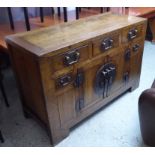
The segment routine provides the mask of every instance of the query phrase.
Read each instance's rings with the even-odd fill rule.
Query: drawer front
[[[131,26],[127,28],[123,29],[122,38],[122,43],[126,43],[131,42],[134,40],[139,39],[143,34],[143,25],[134,25],[136,26]]]
[[[52,78],[54,82],[55,87],[54,85],[55,90],[54,88],[55,95],[58,95],[67,91],[74,88],[75,74],[73,70],[74,69],[66,69],[68,70],[64,70],[64,72],[56,72],[59,74],[53,74]]]
[[[75,48],[72,49],[61,54],[59,54],[55,56],[52,57],[52,62],[51,60],[53,71],[54,72],[60,70],[67,67],[70,67],[79,63],[81,63],[89,59],[91,51],[91,46],[89,45],[83,45],[83,46]]]
[[[142,56],[144,45],[144,44],[143,40],[137,40],[133,42],[130,44],[126,44],[128,45],[123,46],[124,54],[124,66],[123,64],[124,70],[124,74],[122,75],[124,75],[123,79],[125,83],[129,82],[130,81],[138,79],[140,75],[141,66]]]
[[[104,36],[98,38],[93,41],[93,56],[100,55],[98,54],[103,54],[111,51],[119,46],[119,39],[120,37],[119,32],[114,32],[116,33],[111,33],[106,35],[102,35]]]
[[[124,55],[124,59],[126,62],[130,60],[132,56],[139,54],[137,53],[142,53],[144,46],[144,44],[142,40],[138,40],[131,43],[132,44],[127,44],[124,46],[123,47]]]

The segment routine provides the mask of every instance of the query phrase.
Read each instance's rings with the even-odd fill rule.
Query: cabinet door
[[[133,42],[133,43],[128,45],[124,47],[124,52],[125,56],[124,63],[124,72],[123,70],[124,78],[124,83],[129,83],[127,82],[132,81],[139,80],[139,79],[141,68],[142,57],[144,45],[143,47],[143,41],[141,40],[137,40],[139,41]]]
[[[117,51],[119,52],[114,52],[116,53],[112,55],[108,55],[104,57],[96,58],[92,61],[84,66],[83,66],[81,70],[83,70],[84,74],[84,80],[83,84],[79,90],[83,95],[84,105],[83,106],[83,110],[88,108],[92,106],[103,99],[104,98],[109,96],[122,86],[123,84],[122,75],[123,77],[123,55],[121,51]],[[108,74],[108,77],[105,77],[101,75],[104,71],[105,70],[109,70],[110,68],[110,70],[115,69],[114,77],[113,78],[111,83],[110,84],[111,73],[114,74],[110,71]]]
[[[109,56],[109,58],[108,62],[109,62],[115,66],[116,71],[115,76],[111,84],[109,84],[106,97],[107,97],[112,94],[114,93],[123,86],[123,64],[124,60],[122,59],[124,59],[124,55],[123,55],[122,51],[118,51],[118,53],[111,56]]]
[[[76,112],[75,108],[76,100],[76,96],[74,84],[74,78],[75,76],[72,70],[70,72],[64,73],[55,78],[55,94],[57,101],[59,111],[59,115],[61,124],[62,127],[66,127],[70,126],[76,117]]]

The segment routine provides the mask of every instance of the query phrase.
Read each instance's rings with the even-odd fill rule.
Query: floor
[[[132,146],[130,147],[139,146],[145,146],[142,139],[139,126],[138,113],[138,98],[141,92],[146,89],[150,87],[152,83],[155,76],[155,72],[154,68],[155,64],[155,56],[154,52],[155,50],[155,46],[151,43],[146,41],[145,46],[140,84],[139,88],[132,92],[128,92],[104,108],[103,108],[95,114],[87,119],[71,130],[70,135],[57,145],[55,147],[66,147],[71,146],[75,147],[80,146],[108,146],[117,147]],[[49,138],[47,134],[43,128],[39,126],[39,125],[35,120],[31,119],[25,119],[23,115],[18,94],[16,87],[16,83],[11,69],[9,69],[4,72],[5,76],[5,83],[7,91],[10,107],[8,108],[5,106],[1,95],[0,96],[0,127],[3,133],[5,139],[5,143],[0,143],[1,147],[10,146],[51,146]]]

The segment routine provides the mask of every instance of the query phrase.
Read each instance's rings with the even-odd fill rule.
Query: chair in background
[[[43,7],[41,7],[39,8],[40,14],[40,20],[43,24],[44,20],[44,11]],[[53,7],[51,7],[52,16],[53,16],[55,12]]]
[[[25,7],[23,7],[23,10],[25,19],[25,23],[27,31],[30,31],[31,28],[30,27],[29,17],[28,13],[28,9]]]
[[[102,13],[110,11],[110,7],[100,7],[100,13]]]
[[[9,18],[10,27],[13,31],[14,29],[14,23],[12,14],[11,7],[7,7],[8,14]]]
[[[82,10],[82,8],[80,7],[76,7],[75,11],[76,15],[76,19],[79,19],[80,17],[79,13],[80,14]],[[100,8],[100,13],[102,13],[110,11],[110,7],[100,7],[99,10]],[[94,9],[90,7],[86,8],[88,9],[89,12],[91,9]]]
[[[81,11],[79,7],[77,7],[75,8],[76,14],[76,19],[79,19],[79,12]]]
[[[67,22],[68,20],[67,7],[63,7],[64,18],[64,22]]]
[[[9,104],[7,99],[7,95],[6,95],[3,83],[3,78],[2,69],[8,66],[8,59],[7,61],[8,57],[6,54],[7,53],[2,52],[1,48],[2,49],[0,46],[0,90],[4,99],[5,104],[8,108],[9,106]],[[3,144],[4,143],[4,139],[1,131],[0,129],[0,140]]]
[[[24,16],[26,28],[28,32],[30,29],[30,24],[29,20],[28,11],[26,7],[23,7]],[[11,7],[7,7],[7,10],[9,18],[10,27],[13,31],[15,29],[13,17]]]
[[[61,15],[61,8],[59,7],[57,7],[58,16],[60,19]]]
[[[0,129],[0,140],[3,144],[4,143],[4,139],[1,131]]]
[[[8,100],[7,99],[7,95],[6,95],[3,83],[3,77],[2,70],[3,68],[7,68],[9,64],[9,60],[7,59],[9,59],[8,55],[4,52],[2,52],[3,47],[2,49],[0,45],[0,90],[4,99],[6,106],[9,107]]]

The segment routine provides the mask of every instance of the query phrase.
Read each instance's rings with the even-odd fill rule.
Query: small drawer
[[[52,57],[52,61],[51,61],[53,69],[54,72],[62,69],[68,67],[70,67],[78,63],[80,63],[86,61],[88,58],[89,60],[89,53],[91,52],[90,45],[83,45],[83,46],[72,49],[61,54],[56,55]]]
[[[118,47],[119,45],[119,33],[115,32],[115,33],[108,34],[98,38],[93,41],[93,56],[94,56],[108,52]]]
[[[127,28],[123,29],[122,38],[122,43],[127,43],[137,39],[141,37],[143,32],[143,25],[134,25],[136,26],[131,26]]]
[[[63,88],[66,86],[70,85],[73,81],[73,74],[72,73],[68,73],[63,75],[62,74],[59,78],[58,76],[56,80],[56,86],[55,84],[56,88],[56,89]]]
[[[143,40],[140,40],[133,42],[131,46],[132,54],[133,55],[134,55],[141,52],[142,53],[144,46]]]
[[[131,44],[125,44],[127,45],[123,46],[124,52],[124,57],[125,61],[128,61],[132,59],[132,56],[136,55],[140,53],[142,53],[144,45],[143,47],[143,41],[142,40],[138,40],[136,41],[135,41]]]

